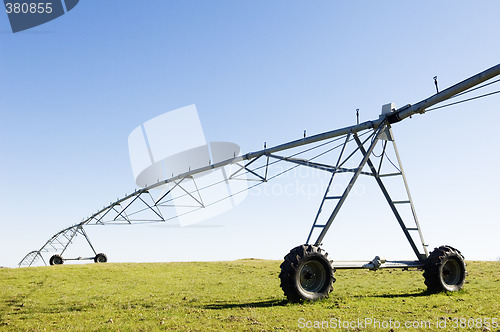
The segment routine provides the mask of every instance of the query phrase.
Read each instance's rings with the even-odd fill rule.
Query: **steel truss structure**
[[[404,173],[380,174],[374,169],[375,174],[362,169],[367,165],[374,165],[369,157],[378,142],[383,142],[382,153],[378,168],[379,172],[386,155],[387,142],[391,142],[395,148],[392,131],[389,124],[384,124],[376,130],[371,129],[358,133],[352,133],[317,143],[285,156],[267,151],[261,155],[235,162],[228,177],[228,181],[242,180],[256,183],[250,186],[249,189],[273,179],[299,166],[307,167],[331,173],[329,184],[306,242],[308,243],[314,230],[323,229],[315,244],[319,245],[359,175],[365,175],[380,179],[381,177],[398,175],[404,177]],[[53,252],[62,256],[77,235],[83,235],[95,256],[97,253],[84,229],[84,226],[102,225],[127,225],[141,223],[154,223],[171,221],[179,215],[177,210],[172,209],[177,198],[189,198],[191,204],[183,206],[185,214],[206,208],[241,192],[226,196],[218,201],[206,204],[203,198],[203,192],[213,186],[224,185],[224,180],[201,188],[197,183],[196,179],[192,174],[163,181],[132,193],[110,204],[81,222],[57,233],[47,241],[41,249],[28,253],[21,262],[19,266],[31,266],[40,260],[46,264],[42,254]],[[335,175],[340,173],[353,173],[353,179],[342,196],[328,196]],[[394,206],[406,201],[393,201],[387,196],[391,206],[394,208],[395,214],[418,257],[426,256],[417,250],[414,242],[408,231],[420,229],[414,213],[417,228],[406,227]],[[325,200],[339,200],[337,207],[326,225],[320,225],[318,221],[320,213],[324,210]],[[355,168],[349,168],[345,165],[357,155],[368,156]],[[331,154],[340,150],[337,163],[333,165],[319,162],[320,158],[331,160]],[[272,168],[278,163],[287,163],[293,165],[278,172]],[[344,158],[350,144],[356,147]],[[381,184],[382,191],[388,196],[386,188]],[[297,150],[295,146],[283,151]],[[402,171],[401,163],[397,154],[399,167]],[[80,258],[77,259],[94,259],[94,257]],[[411,198],[407,202],[411,204]]]
[[[41,261],[46,264],[43,254],[52,252],[62,256],[77,235],[83,235],[96,257],[80,258],[97,260],[98,255],[83,227],[95,225],[112,225],[163,222],[170,221],[183,214],[199,211],[270,180],[300,166],[308,167],[330,173],[330,178],[304,246],[294,248],[286,258],[280,276],[285,293],[290,300],[303,299],[316,299],[316,294],[329,292],[315,289],[316,276],[323,275],[321,285],[327,281],[328,268],[324,271],[319,261],[307,261],[301,271],[293,271],[295,257],[321,256],[319,247],[360,176],[367,176],[375,180],[417,258],[412,261],[386,261],[377,256],[372,261],[360,262],[335,262],[331,264],[333,269],[354,268],[365,268],[375,270],[381,268],[424,268],[432,257],[425,243],[392,131],[392,125],[415,114],[423,114],[428,108],[460,94],[500,74],[499,64],[413,105],[407,105],[399,109],[389,108],[375,120],[319,134],[232,158],[174,176],[138,190],[104,207],[81,222],[59,232],[49,239],[39,250],[28,253],[20,262],[19,266],[31,266]],[[211,187],[239,180],[255,183],[243,190],[208,203],[202,194]],[[227,176],[225,180],[208,185],[201,185],[196,177],[222,167]],[[342,192],[334,193],[333,186],[340,174],[352,174]],[[394,195],[386,182],[390,179],[399,179],[405,195],[401,197]],[[183,206],[185,210],[180,214],[175,202],[178,198],[189,199],[190,204]],[[278,171],[271,166],[284,162],[288,168]],[[288,280],[300,277],[300,286],[287,284]],[[401,210],[407,208],[410,212],[410,217],[404,218]],[[394,163],[389,157],[389,150],[396,159]],[[332,159],[333,152],[339,153]],[[376,149],[382,151],[376,156]],[[387,166],[393,170],[387,172]],[[330,280],[334,280],[332,271]]]

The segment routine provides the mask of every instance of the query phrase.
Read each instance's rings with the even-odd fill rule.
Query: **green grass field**
[[[118,264],[65,265],[36,268],[0,269],[0,330],[25,331],[61,330],[100,331],[106,330],[135,331],[167,330],[180,331],[275,331],[312,330],[315,326],[334,331],[369,331],[374,330],[391,331],[496,331],[500,329],[500,262],[467,262],[469,274],[464,289],[456,293],[427,294],[421,271],[381,270],[375,272],[362,270],[341,270],[336,272],[334,290],[328,299],[312,303],[288,304],[279,286],[279,261],[240,260],[229,262]]]

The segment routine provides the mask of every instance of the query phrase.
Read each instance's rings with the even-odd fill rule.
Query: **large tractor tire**
[[[305,244],[295,247],[285,256],[284,261],[281,265],[281,272],[279,276],[282,290],[290,302],[313,301],[326,298],[332,290],[332,285],[335,281],[333,268],[326,252],[317,246]]]
[[[64,262],[63,256],[55,254],[57,255],[54,255],[50,258],[49,263],[51,265],[62,265]]]
[[[107,261],[107,257],[104,253],[101,253],[97,254],[94,258],[94,262],[97,263],[106,263]]]
[[[440,246],[439,248],[435,248],[428,257],[425,265],[423,275],[425,279],[425,283],[430,292],[437,292],[446,291],[453,292],[458,291],[463,287],[467,273],[464,258],[458,249],[448,246]]]

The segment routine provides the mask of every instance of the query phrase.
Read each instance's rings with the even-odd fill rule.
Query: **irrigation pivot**
[[[459,250],[449,246],[440,246],[429,253],[420,226],[391,127],[395,124],[415,114],[423,114],[433,106],[449,99],[478,89],[478,85],[500,74],[499,64],[435,94],[413,105],[409,104],[398,109],[392,104],[383,105],[381,114],[377,119],[299,139],[276,146],[241,155],[235,150],[228,159],[209,160],[204,166],[186,169],[142,188],[106,206],[82,221],[57,233],[44,244],[41,249],[28,253],[20,262],[19,266],[30,266],[41,259],[45,264],[44,253],[56,252],[49,260],[50,265],[63,263],[68,258],[63,258],[63,254],[76,236],[81,235],[86,239],[93,253],[92,257],[77,259],[90,259],[100,263],[108,261],[106,255],[96,251],[83,227],[111,224],[132,224],[150,222],[167,222],[176,218],[179,212],[171,213],[172,202],[182,199],[191,201],[190,210],[184,213],[201,211],[272,179],[296,167],[309,167],[329,173],[330,178],[305,243],[294,248],[285,256],[279,276],[284,293],[291,302],[320,299],[328,296],[332,289],[335,269],[419,268],[424,271],[425,283],[430,291],[456,291],[462,288],[466,274],[465,260]],[[323,240],[360,176],[374,178],[415,255],[417,260],[399,261],[388,261],[377,256],[373,260],[364,262],[332,262],[322,247]],[[226,197],[209,202],[203,197],[214,185],[227,186],[229,182],[242,180],[256,183],[243,190],[230,192]],[[220,169],[224,173],[222,180],[209,185],[202,185],[200,178]],[[273,173],[273,164],[284,163],[290,166],[287,170]],[[396,179],[404,190],[395,193],[390,185]],[[323,159],[326,154],[330,156],[336,152],[335,164]],[[338,178],[348,176],[347,184],[341,186],[337,184]],[[382,151],[378,156],[374,151]]]
[[[424,270],[425,283],[430,291],[459,291],[463,286],[467,272],[464,258],[459,250],[449,246],[441,246],[435,249],[429,254],[421,230],[391,128],[391,125],[413,115],[426,113],[426,109],[460,94],[500,74],[500,64],[471,77],[413,105],[409,104],[399,109],[395,109],[392,104],[384,105],[379,119],[313,136],[310,140],[322,139],[339,136],[345,136],[345,141],[340,151],[336,165],[318,165],[304,161],[288,159],[289,161],[312,167],[321,167],[326,170],[330,166],[331,178],[305,244],[293,248],[281,264],[281,287],[290,302],[306,300],[317,300],[328,296],[332,289],[335,269],[353,269],[364,268],[372,270],[383,268],[418,268]],[[410,245],[418,259],[414,261],[388,261],[377,256],[371,261],[362,263],[356,262],[332,262],[321,247],[322,241],[336,217],[360,174],[374,177]],[[405,187],[406,199],[394,200],[384,182],[385,178],[400,177]],[[335,175],[344,172],[353,172],[352,176],[341,195],[330,194]],[[386,173],[381,171],[383,163],[388,158],[386,153],[387,145],[392,145],[398,166],[391,163],[398,172]],[[333,210],[325,221],[319,222],[326,201],[335,201]],[[357,153],[362,158],[355,169],[346,169],[341,167]],[[383,145],[383,150],[377,165],[372,161],[374,148],[379,142]],[[400,210],[403,205],[409,206],[411,213],[411,220],[403,220]],[[346,157],[343,156],[347,146],[351,140],[355,141],[355,150]],[[372,130],[371,134],[364,141],[360,140],[359,133],[365,130]],[[283,145],[274,150],[301,143],[296,141]],[[312,245],[310,241],[315,232],[320,233]],[[416,244],[415,237],[419,240],[420,247]],[[410,234],[417,233],[417,237]],[[369,171],[365,172],[366,165]]]

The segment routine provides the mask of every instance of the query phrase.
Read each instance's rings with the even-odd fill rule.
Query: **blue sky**
[[[81,1],[72,11],[51,22],[13,35],[5,13],[0,14],[0,115],[0,184],[2,188],[0,210],[0,266],[15,266],[27,252],[38,249],[49,237],[135,189],[127,148],[127,136],[137,126],[161,113],[195,103],[208,141],[234,141],[246,152],[300,138],[305,128],[310,135],[355,123],[355,109],[359,107],[362,121],[377,118],[382,104],[393,102],[400,106],[418,101],[436,92],[432,78],[437,75],[442,89],[498,63],[500,51],[498,40],[500,3],[493,1],[474,2],[439,1],[402,2],[398,1],[148,1]],[[500,233],[497,205],[499,180],[497,147],[500,99],[499,95],[414,117],[393,126],[425,238],[432,248],[445,243],[461,249],[467,259],[497,259],[500,255],[497,238]],[[224,260],[248,257],[281,259],[290,249],[305,241],[321,195],[268,197],[260,191],[224,215],[190,228],[162,226],[92,227],[88,230],[98,251],[106,252],[110,261],[169,261]],[[376,189],[351,200],[323,243],[325,248],[335,259],[372,259],[374,255],[413,259],[412,252]],[[299,176],[299,181],[289,177],[278,181],[307,184],[318,180]]]

